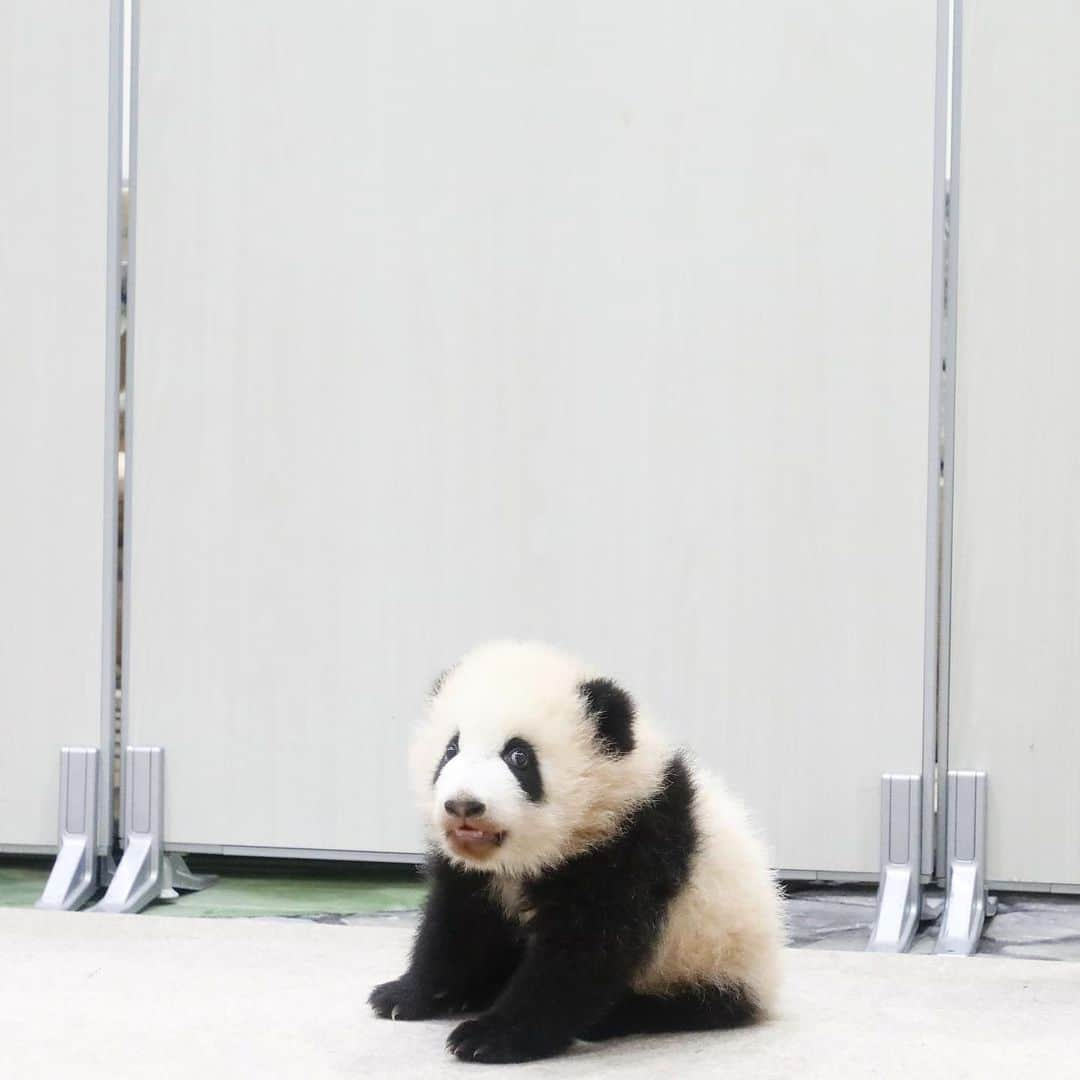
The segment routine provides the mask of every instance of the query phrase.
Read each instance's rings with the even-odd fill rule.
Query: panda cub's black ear
[[[598,740],[605,753],[615,756],[621,756],[633,751],[635,744],[633,729],[634,704],[629,694],[608,678],[597,678],[580,684],[579,691],[586,704],[586,713],[595,725]]]

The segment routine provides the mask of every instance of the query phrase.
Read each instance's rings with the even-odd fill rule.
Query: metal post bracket
[[[97,748],[64,747],[61,751],[59,795],[59,847],[56,859],[36,908],[54,910],[77,910],[98,890],[99,880],[96,847],[98,829],[99,753]]]
[[[976,951],[986,917],[994,913],[995,906],[987,900],[985,880],[986,810],[987,774],[983,772],[949,770],[947,781],[947,874],[945,907],[935,952],[939,954],[970,955]]]
[[[195,890],[203,888],[217,879],[211,875],[192,874],[179,854],[164,854],[164,753],[161,747],[128,747],[125,759],[125,802],[126,842],[123,856],[105,896],[92,910],[104,913],[132,913],[140,911],[155,899],[175,899],[178,889]]]
[[[881,781],[881,875],[877,897],[875,921],[867,948],[871,952],[906,952],[911,948],[923,910],[921,878],[922,829],[921,779],[918,775],[884,774]]]

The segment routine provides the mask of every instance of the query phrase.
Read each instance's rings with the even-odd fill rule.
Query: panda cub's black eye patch
[[[438,778],[446,764],[459,753],[459,733],[455,733],[453,737],[450,739],[438,764],[432,780],[433,785],[437,782]]]
[[[530,801],[538,802],[543,799],[543,784],[536,752],[527,740],[516,737],[507,741],[502,750],[501,756]]]

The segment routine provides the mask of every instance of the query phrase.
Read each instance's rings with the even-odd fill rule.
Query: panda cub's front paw
[[[461,1060],[488,1063],[513,1063],[533,1060],[554,1055],[566,1049],[572,1040],[552,1039],[539,1034],[534,1026],[512,1023],[492,1014],[486,1014],[474,1019],[465,1021],[456,1027],[447,1039],[447,1049]]]
[[[435,995],[424,993],[406,977],[376,986],[369,997],[369,1003],[378,1017],[399,1020],[424,1020],[446,1015],[449,1011],[445,998],[441,1000]]]

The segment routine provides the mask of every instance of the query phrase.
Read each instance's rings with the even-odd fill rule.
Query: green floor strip
[[[146,909],[145,914],[186,917],[220,917],[362,915],[415,909],[421,904],[427,889],[414,871],[389,878],[385,876],[348,878],[340,876],[224,873],[215,884],[200,892],[181,894],[177,900],[157,902]]]
[[[30,907],[40,896],[48,878],[50,863],[43,861],[33,861],[14,860],[0,862],[0,907]]]
[[[181,894],[177,900],[154,902],[143,914],[155,916],[230,918],[239,917],[296,916],[301,917],[367,915],[415,910],[422,904],[427,888],[415,868],[358,864],[355,868],[282,867],[279,863],[273,869],[197,863],[192,859],[194,870],[219,874],[218,882],[199,892]],[[39,898],[48,877],[50,863],[42,860],[0,859],[0,907],[30,907]]]

